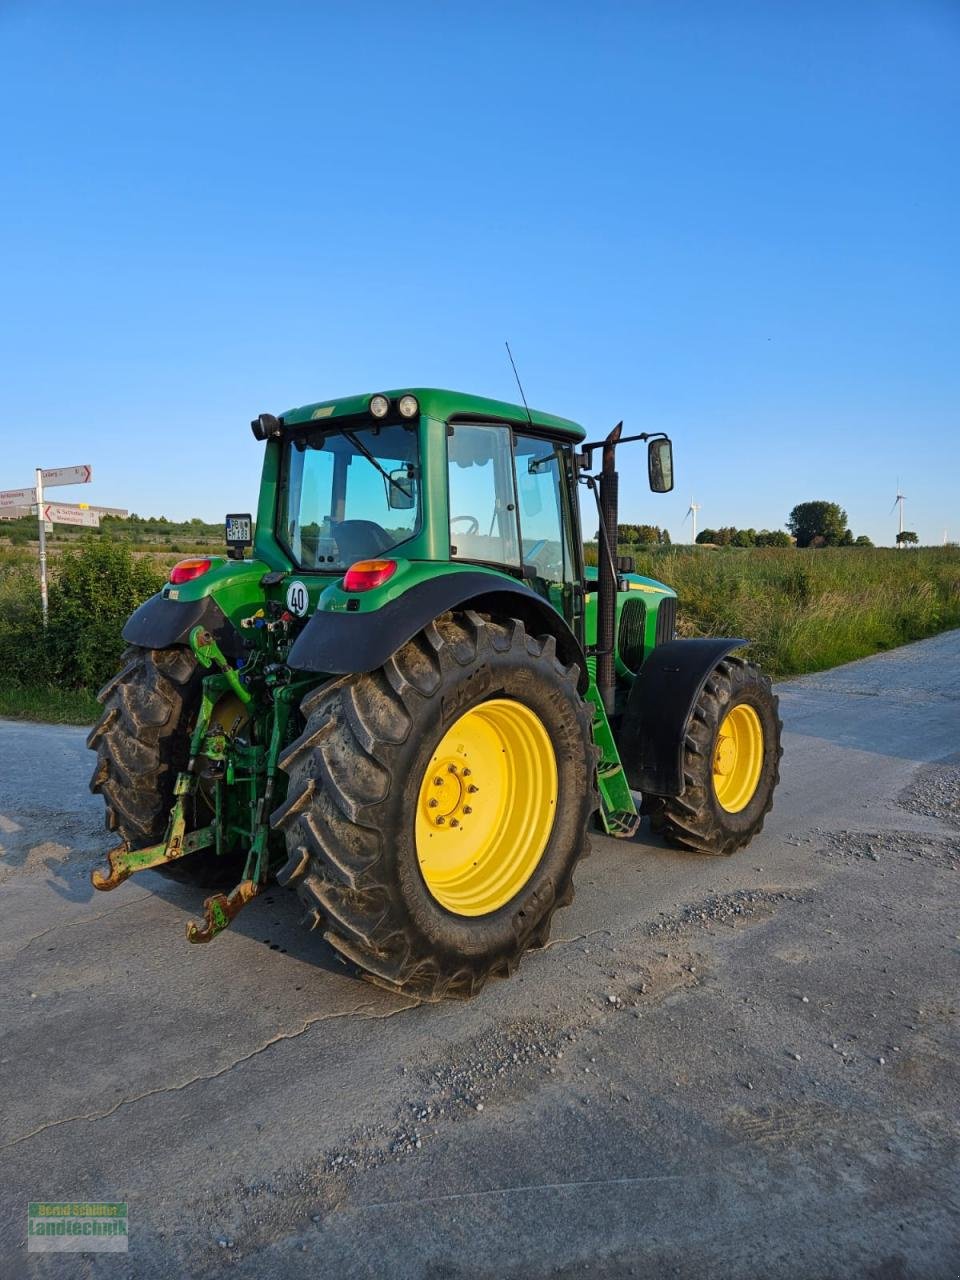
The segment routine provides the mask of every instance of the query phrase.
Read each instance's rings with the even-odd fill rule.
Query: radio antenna
[[[532,417],[524,393],[523,389],[512,353],[509,342],[505,340],[505,344],[524,408],[526,412],[529,424],[533,427]]]

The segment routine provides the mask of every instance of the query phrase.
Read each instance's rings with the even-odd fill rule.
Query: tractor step
[[[632,837],[636,833],[640,820],[629,786],[605,709],[594,679],[596,659],[592,657],[587,659],[591,677],[586,697],[593,707],[593,740],[599,751],[597,776],[600,804],[599,812],[605,832],[612,837],[624,839]]]

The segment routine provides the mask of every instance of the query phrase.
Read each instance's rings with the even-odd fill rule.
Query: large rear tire
[[[779,781],[782,724],[769,678],[755,666],[740,658],[729,656],[720,661],[706,682],[692,714],[685,741],[683,767],[685,789],[682,797],[650,797],[643,806],[650,815],[651,827],[674,845],[694,852],[727,855],[745,846],[761,831]]]
[[[202,674],[193,652],[183,647],[154,650],[132,646],[125,652],[120,670],[96,695],[105,711],[87,738],[87,746],[97,752],[97,763],[89,785],[92,792],[101,794],[106,804],[106,826],[134,849],[144,848],[163,839],[174,798],[174,785],[178,774],[187,764],[191,725],[200,703]],[[209,887],[228,881],[236,870],[235,861],[204,850],[153,869],[172,879]]]
[[[307,920],[344,957],[377,984],[426,999],[473,995],[492,974],[510,974],[525,951],[546,941],[555,909],[571,900],[573,867],[586,848],[586,828],[597,803],[591,714],[577,690],[577,669],[558,662],[552,637],[531,638],[517,619],[497,622],[469,611],[440,617],[371,674],[343,677],[308,694],[301,707],[307,727],[280,761],[289,778],[287,800],[273,813],[272,824],[284,832],[289,857],[277,879],[295,888],[307,910]]]

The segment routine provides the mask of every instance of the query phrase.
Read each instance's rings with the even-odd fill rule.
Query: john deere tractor
[[[651,489],[665,493],[674,485],[671,443],[662,433],[622,436],[622,424],[595,442],[573,421],[493,400],[440,390],[416,389],[350,397],[257,417],[251,428],[265,450],[258,514],[226,517],[227,555],[185,560],[174,566],[167,585],[128,619],[123,667],[99,694],[104,713],[88,739],[98,758],[91,785],[106,801],[107,825],[121,839],[93,884],[108,890],[148,867],[213,886],[233,870],[236,886],[206,898],[203,922],[187,925],[191,942],[209,941],[274,878],[299,894],[309,926],[372,981],[428,999],[470,995],[547,939],[553,913],[572,899],[572,875],[595,823],[612,836],[630,838],[640,822],[636,798],[666,841],[692,852],[729,855],[760,831],[778,780],[781,727],[769,680],[735,652],[745,639],[675,639],[676,593],[636,572],[617,552],[617,445],[645,440]],[[599,514],[598,568],[585,568],[579,515],[581,486],[595,495]]]

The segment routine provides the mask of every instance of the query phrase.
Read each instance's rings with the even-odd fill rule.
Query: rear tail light
[[[210,558],[196,558],[179,561],[172,569],[169,576],[170,584],[179,584],[189,581],[205,574],[213,566]]]
[[[356,563],[350,567],[344,577],[343,584],[344,590],[348,592],[360,592],[380,586],[394,574],[397,568],[397,562],[393,560],[363,560]]]

